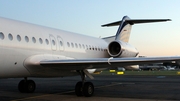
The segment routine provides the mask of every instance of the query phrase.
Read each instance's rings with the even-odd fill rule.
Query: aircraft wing
[[[40,61],[40,65],[43,67],[46,67],[58,69],[75,70],[89,69],[98,68],[104,68],[117,67],[131,65],[145,64],[152,63],[158,63],[170,61],[176,61],[176,62],[180,61],[180,56],[174,56],[172,57],[142,57],[122,58],[103,58],[87,59],[76,59],[60,60],[48,60]]]

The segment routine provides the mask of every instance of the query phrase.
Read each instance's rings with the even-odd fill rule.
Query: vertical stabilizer
[[[125,21],[131,19],[127,16],[124,16],[122,19],[122,20],[117,31],[116,35],[115,40],[120,40],[126,42],[130,41],[129,40],[131,29],[132,26],[127,22]]]

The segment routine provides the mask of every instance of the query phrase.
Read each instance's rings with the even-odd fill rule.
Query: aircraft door
[[[56,40],[54,36],[50,34],[49,38],[50,37],[51,50],[52,49],[54,51],[58,50],[57,49],[57,45]]]
[[[57,36],[57,44],[59,48],[59,51],[64,51],[64,44],[63,39],[59,36]]]

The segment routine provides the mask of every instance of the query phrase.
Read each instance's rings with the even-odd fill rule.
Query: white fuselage
[[[107,45],[108,45],[104,40],[97,38],[81,35],[73,33],[55,29],[25,23],[6,19],[2,18],[0,18],[0,52],[0,77],[20,77],[31,76],[31,73],[24,67],[24,63],[25,59],[33,55],[40,54],[44,55],[42,54],[47,54],[55,56],[56,55],[64,59],[72,58],[76,59],[77,58],[95,58],[108,57],[107,50]],[[69,75],[63,71],[63,75]],[[61,73],[59,73],[59,76],[61,76]],[[71,46],[68,46],[68,42],[69,44]],[[53,73],[50,74],[53,75]]]
[[[7,19],[3,18],[0,18],[0,78],[17,77],[31,77],[29,76],[38,77],[46,77],[67,76],[75,75],[78,73],[69,73],[72,71],[67,71],[57,72],[54,70],[47,70],[44,68],[41,69],[43,70],[39,70],[40,74],[38,75],[30,70],[25,66],[24,61],[28,58],[34,55],[42,55],[40,56],[44,58],[44,60],[51,58],[52,59],[69,59],[90,58],[108,58],[109,56],[107,51],[108,43],[102,39],[78,34],[64,31],[50,28],[36,25]]]

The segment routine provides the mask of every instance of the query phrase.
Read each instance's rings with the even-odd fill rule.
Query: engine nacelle
[[[95,69],[86,69],[90,74],[97,73],[101,73],[102,71],[108,69],[106,68],[99,68]]]
[[[139,65],[131,65],[123,67],[128,70],[139,70],[139,68],[140,70]]]
[[[139,53],[136,48],[132,46],[128,43],[120,41],[112,41],[108,46],[108,52],[111,57],[136,57],[138,54]]]

